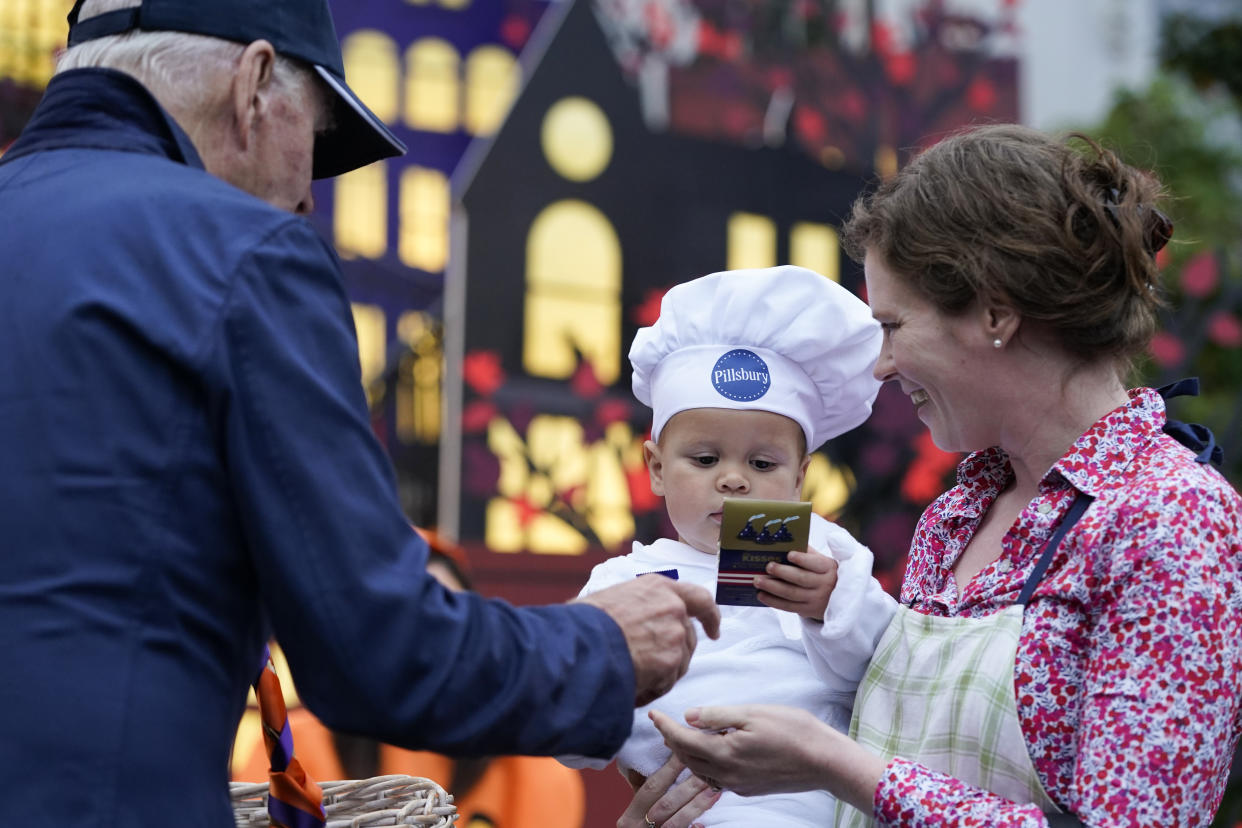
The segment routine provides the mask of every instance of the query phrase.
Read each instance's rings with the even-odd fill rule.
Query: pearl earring
[[[1004,343],[1001,338],[995,338],[992,343],[994,348],[998,349],[1002,348]]]

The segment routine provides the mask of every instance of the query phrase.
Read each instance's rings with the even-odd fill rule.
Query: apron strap
[[[1023,587],[1017,603],[1023,606],[1028,602],[1051,562],[1053,556],[1068,531],[1082,516],[1093,501],[1092,497],[1083,493],[1078,493],[1068,512],[1050,539],[1035,567]],[[1070,812],[1055,814],[1044,814],[1050,828],[1085,828],[1084,823]]]
[[[1047,544],[1038,562],[1025,583],[1016,604],[1025,606],[1041,580],[1051,562],[1053,556],[1068,531],[1082,516],[1093,500],[1093,497],[1080,492],[1076,497],[1068,512],[1061,522]]]
[[[1201,464],[1211,463],[1219,469],[1223,463],[1223,448],[1216,443],[1213,433],[1207,427],[1197,423],[1187,423],[1172,419],[1168,419],[1166,414],[1166,423],[1163,429],[1165,433],[1196,453],[1196,461]],[[1199,378],[1190,376],[1161,387],[1157,391],[1165,401],[1178,396],[1198,396],[1200,389]]]

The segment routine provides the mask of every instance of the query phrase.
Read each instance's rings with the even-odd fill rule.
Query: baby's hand
[[[812,620],[822,621],[830,598],[837,581],[837,561],[813,550],[788,553],[789,564],[769,563],[766,568],[766,575],[757,575],[754,582],[759,594],[760,601],[773,608],[790,611]]]

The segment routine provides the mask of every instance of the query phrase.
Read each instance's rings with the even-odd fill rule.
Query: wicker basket
[[[327,828],[365,828],[369,826],[429,826],[433,828],[447,828],[457,821],[457,809],[450,794],[433,781],[423,778],[400,775],[390,775],[358,780],[320,782],[324,797],[323,801]],[[253,828],[270,825],[267,810],[268,783],[232,783],[230,789],[237,828]]]

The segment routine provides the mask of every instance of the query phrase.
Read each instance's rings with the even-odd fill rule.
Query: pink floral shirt
[[[1013,474],[1003,451],[994,448],[970,455],[959,467],[958,484],[929,506],[917,529],[901,593],[902,601],[920,612],[944,616],[984,617],[1013,603],[1044,546],[1079,490],[1096,498],[1087,512],[1067,535],[1026,610],[1014,669],[1018,714],[1035,769],[1052,799],[1090,826],[1207,826],[1219,805],[1242,718],[1242,499],[1214,469],[1196,463],[1193,454],[1162,432],[1165,402],[1151,388],[1131,391],[1131,402],[1107,415],[1086,432],[1041,481],[1039,493],[1005,535],[1001,557],[979,573],[959,596],[951,570],[983,515]],[[875,814],[881,826],[1043,826],[1048,824],[1035,807],[1017,805],[899,757],[890,763],[876,793]]]

